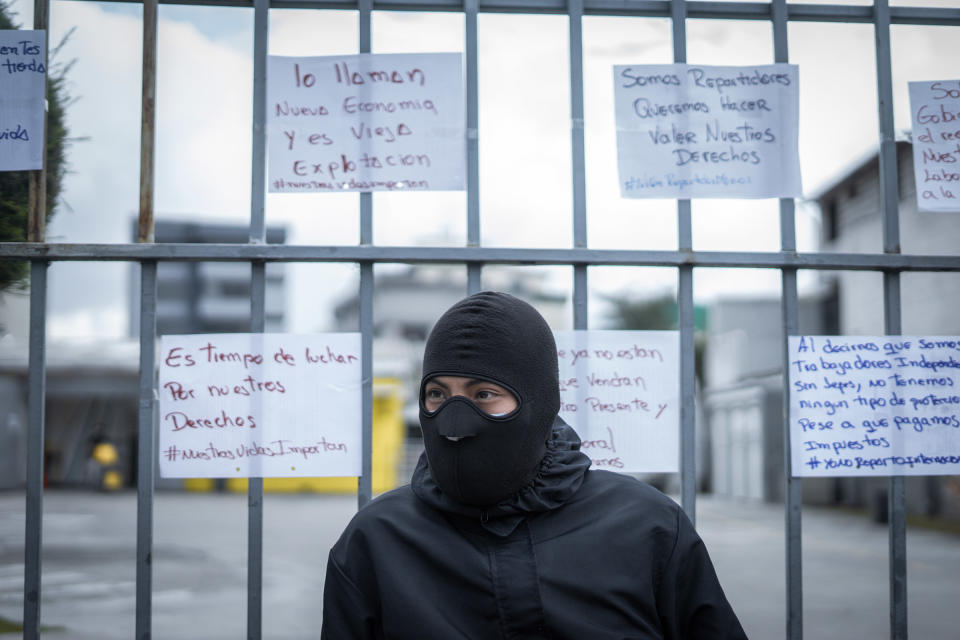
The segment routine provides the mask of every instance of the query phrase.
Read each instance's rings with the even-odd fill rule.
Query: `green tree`
[[[606,301],[613,305],[608,317],[613,328],[624,330],[676,330],[678,313],[676,300],[668,294],[652,298],[634,298],[608,297]],[[705,351],[705,341],[702,330],[695,331],[694,337],[695,359],[695,374],[701,385],[703,381],[703,367]],[[699,310],[695,310],[695,324],[698,329],[705,323]]]
[[[67,39],[66,37],[49,55],[51,63],[48,67],[47,98],[48,107],[46,153],[47,172],[46,177],[46,220],[50,220],[56,210],[66,169],[66,147],[69,141],[65,120],[65,110],[70,101],[65,86],[65,77],[70,65],[59,65],[52,62]],[[27,240],[27,227],[29,208],[29,172],[25,171],[0,172],[0,242],[19,242]],[[22,288],[26,286],[27,262],[0,261],[0,292],[13,288]],[[7,30],[21,28],[13,20],[11,8],[7,4],[0,2],[0,29]]]
[[[607,301],[614,307],[609,317],[615,328],[627,330],[665,330],[676,329],[676,303],[673,297],[668,295],[645,299],[610,297]]]

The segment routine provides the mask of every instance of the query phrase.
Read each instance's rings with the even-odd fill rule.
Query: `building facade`
[[[234,262],[160,262],[157,269],[157,335],[248,332],[250,328],[251,271],[248,265]],[[249,242],[249,230],[247,226],[160,220],[155,223],[155,238],[157,242],[172,243],[236,244]],[[281,332],[284,328],[285,288],[283,263],[269,263],[266,267],[266,297],[265,332]],[[135,338],[139,329],[139,281],[137,268],[131,264],[131,310],[130,335]],[[280,227],[269,227],[265,238],[268,244],[284,244],[286,239],[286,230]],[[134,220],[133,230],[135,242],[137,224]]]
[[[711,309],[705,399],[711,444],[711,480],[713,490],[721,495],[777,502],[783,498],[783,390],[781,342],[782,324],[779,300],[722,300]],[[878,253],[883,247],[878,158],[875,154],[859,162],[815,198],[822,215],[821,252]],[[848,271],[821,273],[818,293],[800,304],[800,333],[816,335],[884,335],[882,273]],[[922,272],[901,274],[902,334],[907,335],[960,335],[960,281],[955,274]],[[917,212],[911,144],[897,142],[901,253],[918,255],[955,255],[960,247],[960,215]],[[806,478],[803,483],[804,500],[811,503],[834,504],[869,509],[877,521],[886,518],[886,478]],[[929,476],[906,478],[907,510],[918,515],[960,519],[960,478]]]

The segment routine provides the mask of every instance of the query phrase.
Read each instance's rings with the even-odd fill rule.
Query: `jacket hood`
[[[558,508],[570,500],[580,487],[591,462],[588,456],[580,451],[581,440],[575,431],[561,419],[556,417],[546,447],[546,452],[533,479],[519,491],[508,498],[490,507],[477,507],[460,503],[443,493],[431,475],[428,461],[425,453],[421,455],[411,480],[411,488],[416,496],[433,508],[477,521],[489,532],[501,537],[509,536],[526,516]]]

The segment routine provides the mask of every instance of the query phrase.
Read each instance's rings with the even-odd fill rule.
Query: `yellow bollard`
[[[395,378],[374,378],[372,415],[373,439],[372,464],[372,485],[374,493],[382,493],[398,486],[397,468],[401,459],[405,430],[403,419],[403,402],[401,382]],[[357,493],[357,477],[295,477],[291,478],[264,478],[264,492]],[[231,478],[226,481],[227,489],[234,492],[246,492],[248,485],[247,478]]]

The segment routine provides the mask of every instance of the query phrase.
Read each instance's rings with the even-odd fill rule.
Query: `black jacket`
[[[330,553],[325,586],[322,637],[331,640],[395,639],[480,640],[503,638],[542,639],[741,639],[746,637],[722,591],[704,545],[677,504],[649,486],[624,475],[588,469],[590,460],[578,450],[580,441],[573,430],[558,420],[536,482],[512,499],[487,510],[464,506],[443,496],[430,477],[425,457],[421,458],[411,484],[376,498],[355,516]]]

